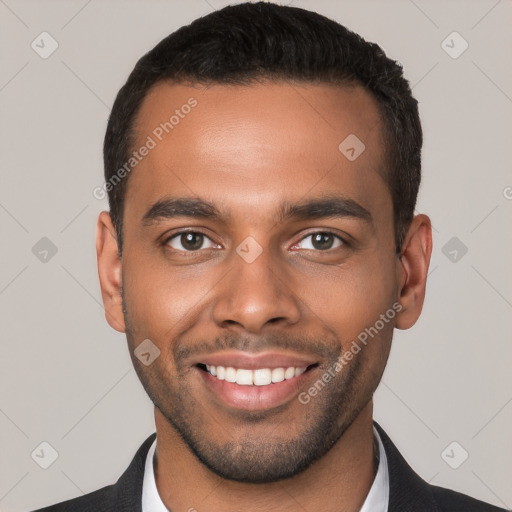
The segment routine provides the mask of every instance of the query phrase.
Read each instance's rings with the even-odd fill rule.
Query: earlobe
[[[423,306],[426,286],[426,282],[432,249],[432,231],[430,219],[426,215],[420,214],[413,218],[406,235],[400,257],[397,261],[398,288],[399,292],[398,300],[403,307],[396,317],[396,327],[400,329],[407,329],[413,326],[419,317]]]
[[[120,332],[125,332],[125,326],[122,301],[122,284],[121,261],[119,256],[117,239],[114,227],[109,212],[103,210],[98,217],[96,239],[97,264],[103,303],[107,321],[112,328]]]

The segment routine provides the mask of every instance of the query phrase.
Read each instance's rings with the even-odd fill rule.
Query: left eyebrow
[[[354,218],[373,225],[373,218],[371,214],[368,210],[352,199],[336,195],[338,196],[329,196],[316,199],[312,199],[298,203],[284,203],[281,207],[277,219],[279,223],[290,219],[297,220],[316,220],[326,218]]]

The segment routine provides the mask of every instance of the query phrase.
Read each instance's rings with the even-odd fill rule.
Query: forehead
[[[390,201],[384,179],[384,145],[378,106],[372,95],[360,86],[345,86],[301,84],[290,82],[279,82],[240,86],[225,85],[189,86],[180,84],[160,83],[152,88],[142,103],[135,125],[136,141],[134,148],[150,147],[131,173],[127,189],[126,204],[141,217],[148,206],[167,195],[202,197],[238,208],[265,210],[267,206],[278,207],[282,202],[335,191],[378,207],[380,195],[383,201]]]

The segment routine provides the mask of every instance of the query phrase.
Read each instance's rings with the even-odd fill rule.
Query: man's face
[[[146,97],[137,120],[138,148],[146,143],[148,135],[156,143],[129,177],[124,214],[122,277],[126,332],[134,365],[149,396],[174,429],[207,467],[225,478],[253,482],[275,481],[298,473],[327,452],[369,402],[383,372],[390,348],[394,320],[375,324],[399,298],[392,201],[385,179],[384,145],[376,102],[363,88],[281,83],[263,85],[192,87],[159,83]],[[365,345],[326,383],[321,378],[369,327],[374,328]],[[148,338],[161,352],[148,367],[132,355],[135,347]],[[189,203],[186,216],[181,202],[152,208],[159,201],[195,199],[213,205],[219,216],[198,214],[207,208]],[[333,214],[318,207],[295,210],[295,215],[280,215],[296,206],[327,199],[334,200]],[[339,147],[340,143],[353,134],[366,146],[358,157],[362,146]],[[174,114],[180,117],[168,132],[156,129]],[[218,379],[225,372],[218,367],[228,368],[227,379],[258,383],[245,385]],[[192,96],[198,105],[184,109]],[[317,394],[307,391],[317,384]]]

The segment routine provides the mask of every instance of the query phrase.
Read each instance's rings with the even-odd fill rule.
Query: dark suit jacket
[[[410,467],[381,427],[375,423],[384,445],[388,463],[390,486],[389,505],[388,512],[504,512],[505,509],[498,508],[454,491],[439,487],[430,485],[419,477]],[[34,512],[141,512],[142,488],[146,456],[157,434],[153,433],[142,445],[138,450],[129,466],[116,483],[83,496],[41,509]]]

